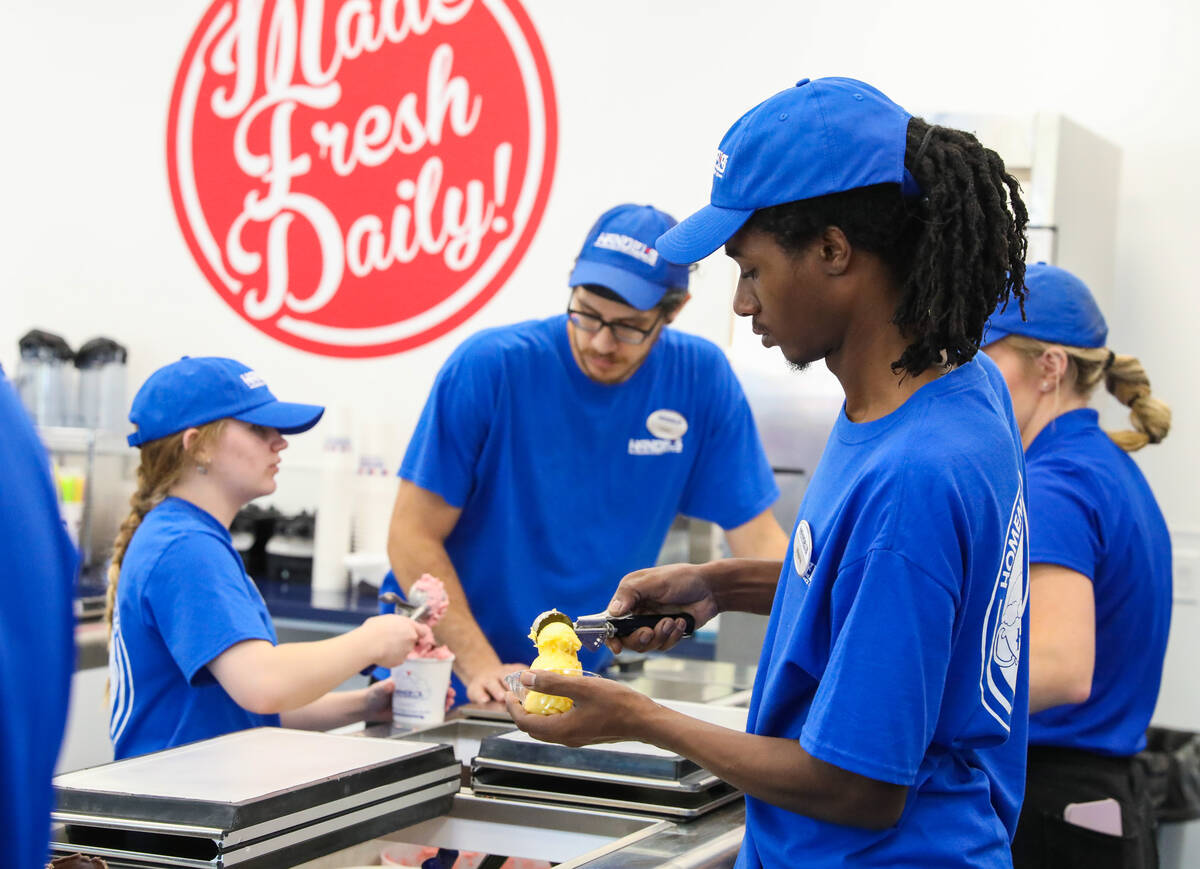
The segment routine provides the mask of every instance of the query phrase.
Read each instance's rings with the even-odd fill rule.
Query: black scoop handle
[[[615,636],[624,637],[643,627],[654,629],[662,619],[683,619],[685,623],[684,637],[692,636],[695,628],[695,620],[692,615],[682,612],[676,613],[641,613],[609,618],[609,622],[614,628]]]

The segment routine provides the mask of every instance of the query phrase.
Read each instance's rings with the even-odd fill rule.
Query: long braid
[[[134,535],[146,515],[166,498],[171,489],[179,482],[193,456],[207,444],[215,442],[225,424],[225,419],[200,426],[189,450],[184,449],[184,433],[180,432],[142,445],[140,449],[140,461],[137,470],[137,486],[130,499],[131,511],[122,522],[114,539],[112,557],[107,573],[105,620],[107,628],[107,646],[111,656],[113,627],[121,568],[125,554]],[[111,686],[106,683],[106,699]]]
[[[910,342],[892,368],[917,375],[936,365],[963,365],[978,352],[985,323],[994,310],[1014,297],[1023,305],[1027,212],[1017,182],[994,151],[984,148],[972,134],[912,119],[908,128],[906,164],[924,193],[919,198],[905,199],[897,184],[880,184],[760,209],[751,216],[745,227],[771,234],[784,249],[799,252],[829,226],[838,226],[854,246],[878,255],[888,266],[901,293],[892,320]]]
[[[1115,354],[1107,348],[1083,348],[1066,345],[1055,345],[1026,336],[1013,334],[1002,339],[1003,343],[1024,355],[1030,365],[1053,345],[1061,348],[1067,356],[1068,367],[1064,380],[1077,395],[1088,399],[1100,383],[1120,402],[1129,408],[1133,429],[1106,432],[1110,438],[1126,452],[1136,451],[1148,445],[1160,443],[1169,433],[1172,418],[1169,406],[1152,395],[1148,376],[1140,360],[1130,355]]]

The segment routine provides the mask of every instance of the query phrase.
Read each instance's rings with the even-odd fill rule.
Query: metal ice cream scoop
[[[423,622],[427,619],[431,612],[425,593],[421,589],[413,588],[410,592],[407,600],[394,592],[388,591],[379,595],[379,600],[393,606],[393,612],[406,616],[415,621]]]
[[[532,624],[531,633],[535,639],[546,625],[556,622],[567,624],[573,629],[585,649],[595,651],[608,639],[616,637],[626,637],[642,627],[654,628],[662,619],[683,619],[685,623],[684,637],[691,637],[695,628],[695,618],[687,613],[642,613],[613,617],[605,612],[580,617],[573,621],[565,614],[556,610],[550,610],[539,615]]]
[[[381,593],[378,598],[381,602],[391,605],[393,613],[406,616],[415,621],[425,623],[431,612],[425,593],[418,589],[413,589],[407,600],[394,592],[389,591]],[[361,672],[362,675],[371,675],[375,669],[375,665],[364,668]]]

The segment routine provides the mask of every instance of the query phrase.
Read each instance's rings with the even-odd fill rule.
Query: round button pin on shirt
[[[797,526],[793,542],[793,565],[796,572],[801,578],[805,577],[811,562],[812,546],[811,528],[807,520],[801,520]]]

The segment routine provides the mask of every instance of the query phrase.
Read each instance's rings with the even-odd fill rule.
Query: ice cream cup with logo
[[[445,644],[414,648],[404,662],[390,671],[395,685],[392,702],[394,726],[407,728],[440,723],[444,720],[454,656]],[[424,620],[431,627],[445,614],[448,604],[443,584],[435,577],[425,573],[409,591],[416,592],[426,603],[428,613]]]
[[[392,668],[391,674],[395,684],[393,696],[393,724],[398,727],[410,728],[444,721],[446,702],[454,657],[446,646],[438,646],[434,650],[444,653],[444,657],[420,657],[410,656],[402,665]]]

